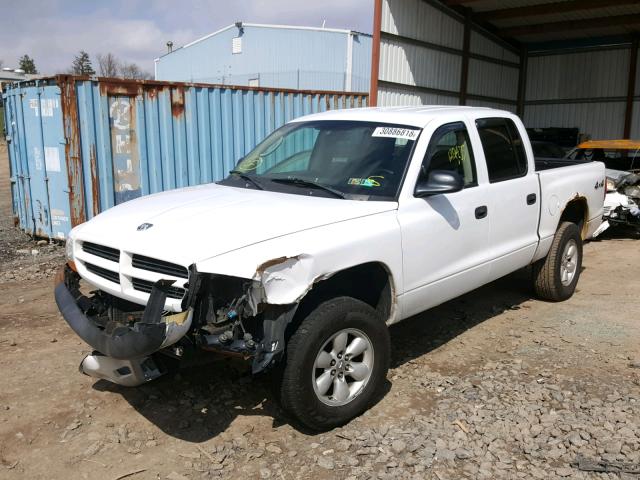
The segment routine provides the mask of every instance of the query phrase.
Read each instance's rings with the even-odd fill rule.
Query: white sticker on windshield
[[[411,129],[394,127],[378,127],[373,131],[372,137],[400,138],[410,140],[416,140],[420,131]]]

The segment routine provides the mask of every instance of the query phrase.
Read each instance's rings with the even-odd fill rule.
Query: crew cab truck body
[[[165,358],[181,358],[188,349],[245,356],[255,373],[272,368],[278,370],[281,404],[304,424],[316,429],[332,428],[360,414],[369,406],[385,379],[390,355],[388,326],[531,264],[534,288],[540,297],[558,302],[572,296],[581,271],[583,242],[601,223],[604,191],[604,166],[597,162],[538,171],[522,121],[509,112],[470,107],[361,108],[302,117],[277,130],[241,161],[224,181],[141,197],[104,212],[71,232],[67,245],[68,264],[58,274],[55,295],[62,314],[72,328],[97,351],[82,360],[82,372],[126,385],[137,385],[161,375]],[[98,291],[86,294],[85,282]]]

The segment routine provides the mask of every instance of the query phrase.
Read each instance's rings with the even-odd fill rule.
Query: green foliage
[[[38,71],[33,58],[29,57],[29,55],[25,54],[19,60],[19,68],[23,70],[27,74],[37,74]]]
[[[93,67],[88,53],[82,50],[75,57],[71,67],[71,73],[77,75],[95,75],[95,71]]]

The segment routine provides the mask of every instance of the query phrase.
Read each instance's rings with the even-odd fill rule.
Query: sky
[[[0,59],[5,67],[17,67],[19,57],[26,53],[33,58],[40,73],[53,74],[67,71],[78,51],[82,49],[90,53],[94,68],[97,68],[96,54],[113,53],[119,60],[136,63],[144,70],[153,73],[153,60],[166,51],[166,41],[171,40],[178,47],[237,21],[312,26],[320,26],[326,20],[326,27],[350,29],[370,33],[372,29],[373,0],[101,0],[20,0],[16,1],[2,0],[0,7]]]

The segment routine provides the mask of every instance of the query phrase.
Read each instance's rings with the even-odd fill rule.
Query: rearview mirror
[[[438,194],[450,193],[462,190],[464,187],[464,180],[457,172],[446,170],[435,170],[430,172],[427,178],[420,178],[417,183],[414,192],[414,197],[425,197]]]

